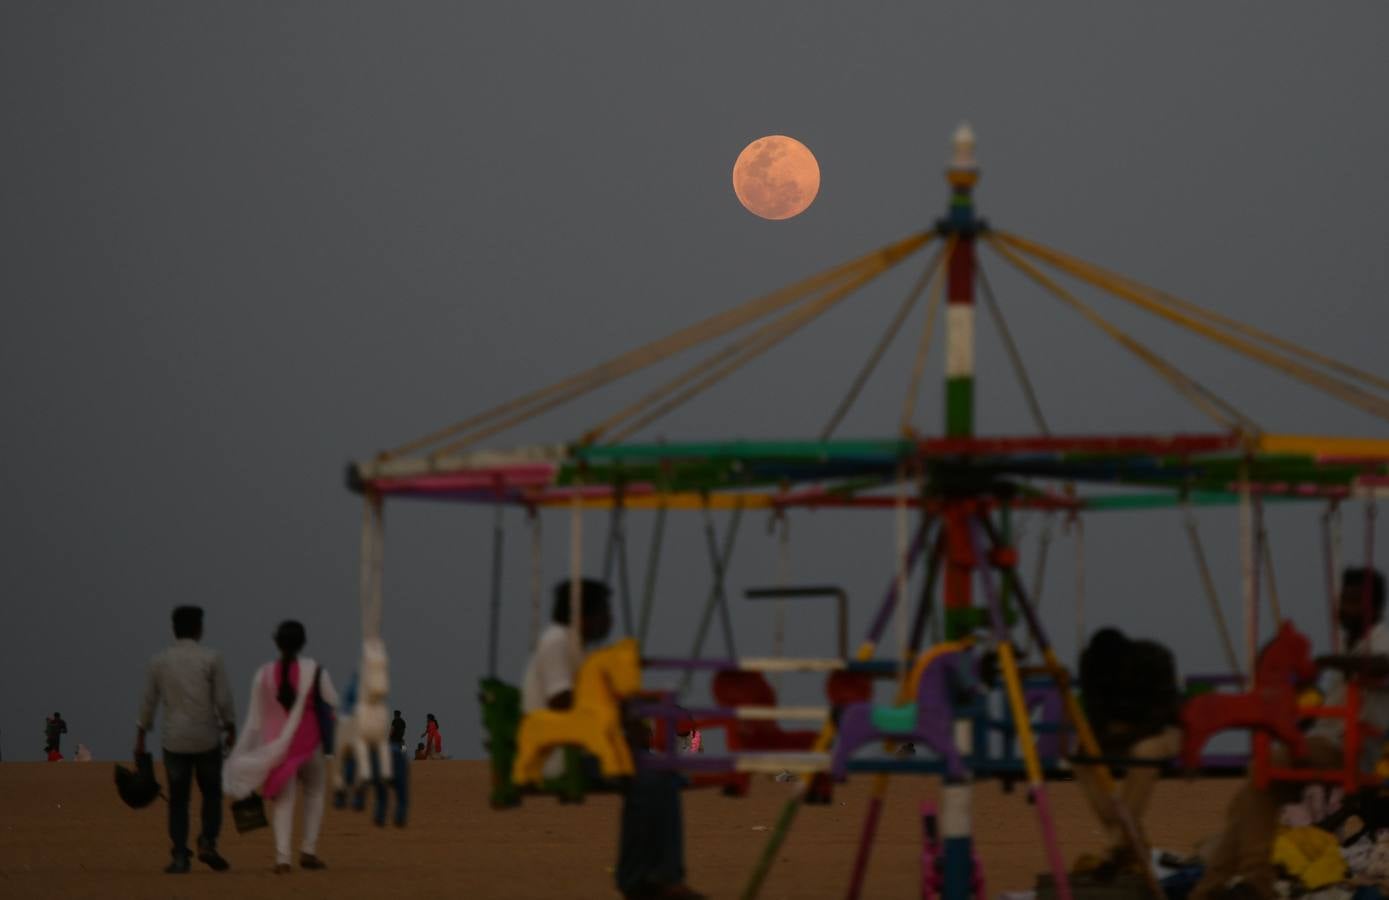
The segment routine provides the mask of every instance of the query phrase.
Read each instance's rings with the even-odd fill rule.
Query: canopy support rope
[[[1184,499],[1182,505],[1184,513],[1184,524],[1209,606],[1216,624],[1230,671],[1236,673],[1241,671],[1239,659],[1224,612],[1222,608],[1219,595],[1200,536],[1195,515]]]
[[[991,316],[1003,342],[1005,349],[1026,401],[1035,424],[1042,435],[1050,435],[1051,433],[1041,408],[1037,393],[1025,367],[1020,351],[1003,316],[982,266],[976,260],[976,271],[985,305]]]
[[[657,405],[674,395],[681,397],[671,408],[689,399],[766,351],[825,312],[883,270],[867,266],[863,271],[814,300],[789,311],[730,343],[644,394],[640,398],[607,417],[582,435],[580,442],[585,445],[596,443],[608,432],[630,419],[654,407],[669,411]],[[649,422],[644,418],[638,425],[628,428],[613,439],[614,444]],[[693,383],[698,386],[677,395],[677,391]]]
[[[914,361],[911,379],[904,402],[900,430],[904,433],[911,433],[921,381],[924,375],[927,357],[933,336],[945,280],[938,264],[932,271],[931,284],[922,331]],[[937,260],[950,259],[959,240],[952,233]]]
[[[1374,571],[1375,557],[1375,529],[1377,510],[1377,505],[1372,495],[1365,497],[1364,548],[1364,568],[1369,572]],[[1373,606],[1373,578],[1362,578],[1362,614],[1365,625],[1367,645],[1370,623],[1375,621]]]
[[[714,614],[717,610],[721,612],[724,625],[728,656],[736,658],[726,604],[726,596],[723,581],[735,542],[744,508],[740,505],[734,507],[720,548],[713,532],[712,515],[706,504],[704,509],[706,542],[711,561],[713,580],[694,639],[689,658],[697,660],[701,657],[704,642]],[[683,693],[688,689],[694,669],[686,669],[681,678],[679,693]]]
[[[570,534],[569,584],[570,637],[572,657],[575,663],[583,658],[583,615],[581,589],[583,544],[582,525],[583,506],[580,491],[574,490],[571,501]]]
[[[1341,565],[1341,535],[1339,502],[1333,498],[1329,503],[1326,511],[1321,518],[1325,587],[1327,600],[1329,637],[1329,645],[1334,653],[1339,653],[1341,649],[1341,641],[1338,612],[1339,587],[1338,582]]]
[[[911,635],[910,655],[913,659],[920,651],[926,635],[927,621],[937,617],[934,600],[936,586],[945,549],[945,534],[942,529],[935,537],[934,541],[930,542],[930,549],[919,603],[913,623]]]
[[[905,255],[890,258],[885,256],[845,283],[799,308],[788,312],[666,382],[587,432],[583,438],[583,443],[591,443],[618,425],[645,410],[645,414],[613,436],[609,443],[620,443],[714,385],[770,349],[825,313],[900,261]]]
[[[889,583],[882,600],[876,609],[870,625],[858,648],[860,658],[871,658],[888,630],[898,602],[907,602],[898,596],[897,571],[895,564],[890,573]],[[927,548],[930,520],[924,520],[918,527],[907,550],[906,563],[910,577],[920,557]]]
[[[1071,522],[1074,538],[1075,562],[1075,624],[1077,636],[1077,653],[1084,649],[1087,639],[1087,632],[1085,616],[1085,574],[1084,522],[1080,516],[1074,516]]]
[[[895,339],[908,315],[933,278],[944,255],[943,251],[938,251],[929,262],[899,307],[886,330],[821,432],[820,440],[829,441],[859,396],[889,347]]]
[[[843,279],[885,256],[890,257],[917,249],[933,237],[929,232],[919,232],[904,239],[818,274],[710,317],[543,388],[533,391],[386,452],[381,457],[391,458],[418,451],[514,413],[503,427],[519,423],[592,390],[700,344],[724,335],[795,303],[807,293]],[[455,447],[480,440],[479,435],[437,452],[444,453]]]
[[[624,633],[633,637],[636,633],[632,610],[626,540],[626,510],[622,486],[620,482],[615,489],[608,536],[605,551],[602,577],[605,584],[610,584],[614,567],[616,567]]]
[[[1048,250],[1049,254],[1065,258],[1069,264],[1089,270],[1097,275],[1119,282],[1136,291],[1143,292],[1153,299],[1235,332],[1261,341],[1295,356],[1382,390],[1389,390],[1389,380],[1331,357],[1316,352],[1256,327],[1216,312],[1130,278],[1055,250]],[[1030,246],[1039,247],[1033,241]]]
[[[908,628],[908,605],[907,594],[908,574],[906,561],[908,553],[908,522],[906,498],[907,488],[907,472],[899,464],[897,476],[898,482],[895,505],[894,527],[896,572],[896,614],[898,645],[898,658],[904,682],[911,664],[908,654],[909,641]]]
[[[713,570],[714,587],[719,596],[718,609],[724,638],[725,650],[730,658],[736,658],[737,654],[726,593],[727,568],[725,554],[720,553],[712,512],[706,507],[704,511],[704,530],[707,548]]]
[[[1260,496],[1254,493],[1251,484],[1250,495],[1253,557],[1250,571],[1251,583],[1251,606],[1250,615],[1253,621],[1253,625],[1255,656],[1250,659],[1250,677],[1252,682],[1261,630],[1261,613],[1263,586],[1262,580],[1263,532],[1263,510]]]
[[[776,580],[778,587],[784,589],[790,585],[790,532],[789,519],[784,509],[778,509],[775,515],[774,524],[778,531],[778,554]],[[785,642],[785,607],[786,601],[784,597],[777,597],[774,614],[773,655],[779,659],[784,656]]]
[[[360,554],[360,599],[363,639],[380,638],[381,634],[383,611],[383,580],[384,518],[383,499],[379,493],[369,490],[364,493],[364,502]]]
[[[542,623],[543,573],[543,549],[541,517],[537,508],[531,505],[527,511],[531,540],[530,580],[531,600],[531,626],[530,645],[532,652],[537,645]]]
[[[645,573],[642,605],[638,636],[639,646],[645,647],[649,631],[652,608],[653,606],[667,514],[667,508],[663,503],[657,509],[648,551],[647,564]]]
[[[494,506],[494,516],[489,614],[488,671],[489,677],[495,679],[497,675],[497,665],[502,587],[502,575],[504,556],[504,505],[497,502]]]
[[[1030,585],[1030,595],[1035,608],[1040,608],[1045,578],[1046,567],[1050,549],[1053,539],[1054,513],[1049,511],[1044,515],[1042,527],[1038,539],[1038,548]],[[1030,656],[1032,649],[1032,638],[1029,632],[1025,637],[1025,641],[1022,651],[1024,657]]]
[[[1253,684],[1253,673],[1257,651],[1256,567],[1255,563],[1252,492],[1248,462],[1247,458],[1240,464],[1238,489],[1239,509],[1240,564],[1243,606],[1246,686]]]
[[[1146,346],[1101,317],[1094,309],[1066,290],[994,236],[990,235],[985,238],[990,246],[1008,261],[1059,299],[1079,312],[1090,322],[1126,349],[1137,356],[1190,402],[1224,427],[1229,428],[1239,427],[1247,431],[1257,433],[1261,431],[1255,423],[1221,398],[1159,356]]]
[[[1186,329],[1335,397],[1383,420],[1389,420],[1389,400],[1362,388],[1238,336],[1225,333],[1201,320],[1197,315],[1181,310],[1156,297],[1150,289],[1137,287],[1135,282],[1112,275],[1099,268],[1015,235],[1001,233],[990,239],[1007,243],[1107,292]]]
[[[1262,500],[1257,500],[1257,515],[1259,527],[1257,539],[1261,558],[1263,583],[1266,587],[1270,611],[1275,629],[1281,626],[1284,620],[1277,588],[1272,549],[1265,521]]]

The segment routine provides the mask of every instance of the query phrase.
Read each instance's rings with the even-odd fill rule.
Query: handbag
[[[316,670],[313,688],[313,697],[314,713],[318,724],[323,754],[331,756],[333,752],[336,721],[334,708],[323,700],[320,691],[320,679],[323,670],[321,666]]]
[[[269,826],[262,797],[254,792],[246,797],[231,804],[231,809],[234,825],[238,833],[244,833]]]
[[[119,796],[129,807],[137,809],[147,806],[160,796],[161,788],[154,775],[152,756],[148,753],[140,753],[135,758],[136,767],[134,771],[118,764],[115,767],[115,781]]]

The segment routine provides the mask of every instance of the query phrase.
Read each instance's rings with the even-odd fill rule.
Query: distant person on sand
[[[222,820],[222,747],[232,745],[235,735],[233,700],[220,653],[201,645],[203,610],[195,606],[179,606],[171,613],[175,643],[153,657],[148,668],[144,694],[137,721],[135,755],[145,754],[145,735],[152,727],[156,713],[162,710],[160,741],[168,780],[168,827],[172,845],[172,859],[165,871],[173,875],[189,872],[190,852],[187,844],[192,780],[196,779],[202,797],[201,828],[197,842],[197,858],[220,873],[230,866],[215,848]]]
[[[1274,782],[1260,789],[1251,780],[1235,794],[1228,807],[1225,831],[1207,862],[1204,874],[1191,893],[1190,900],[1271,900],[1275,895],[1275,872],[1271,853],[1277,831],[1280,806],[1300,800],[1301,782]],[[1346,703],[1347,676],[1362,677],[1361,720],[1375,731],[1389,730],[1389,689],[1384,680],[1389,674],[1389,627],[1382,622],[1385,602],[1385,577],[1375,568],[1351,568],[1344,570],[1336,615],[1344,633],[1348,653],[1317,658],[1318,667],[1333,669],[1326,682],[1325,706],[1336,707]],[[1340,768],[1344,763],[1345,721],[1340,718],[1320,718],[1307,732],[1305,756],[1291,761],[1286,746],[1274,743],[1271,754],[1274,767],[1293,765],[1317,769]]]
[[[226,787],[232,797],[245,797],[258,789],[272,804],[271,822],[276,846],[275,874],[291,873],[291,849],[294,802],[299,784],[304,785],[303,836],[299,864],[302,869],[319,870],[327,868],[316,852],[325,807],[327,775],[319,710],[336,708],[340,700],[327,673],[310,658],[298,656],[306,643],[306,630],[300,622],[288,619],[278,626],[273,639],[280,653],[279,659],[260,666],[253,679],[247,720],[242,735],[227,762]]]
[[[426,747],[426,759],[442,759],[442,740],[437,720],[433,714],[427,714],[427,730],[422,734]]]
[[[1180,716],[1182,697],[1172,653],[1162,644],[1147,640],[1132,640],[1116,628],[1102,628],[1094,634],[1081,654],[1079,668],[1081,698],[1103,756],[1151,761],[1153,765],[1130,765],[1117,800],[1139,835],[1144,837],[1143,819],[1166,760],[1179,753],[1181,742]],[[1099,775],[1093,766],[1076,767],[1076,776],[1096,816],[1105,828],[1109,845],[1102,855],[1084,854],[1073,869],[1076,873],[1116,874],[1121,870],[1141,872],[1147,861],[1139,862],[1133,854],[1125,828],[1114,807],[1114,800],[1101,789]]]
[[[414,759],[418,761],[428,759],[425,743],[421,742],[417,744],[414,755]]]
[[[92,762],[92,755],[89,748],[84,743],[78,743],[74,758],[74,762]]]
[[[61,736],[67,732],[67,724],[62,718],[60,713],[55,712],[51,718],[47,718],[45,728],[45,751],[49,756],[50,762],[54,758],[51,754],[60,753]],[[57,758],[62,759],[61,754]]]
[[[626,786],[621,820],[619,860],[616,870],[616,884],[626,900],[701,900],[703,896],[684,885],[683,826],[679,777],[675,772],[638,769]],[[524,674],[522,696],[524,712],[540,709],[565,710],[572,706],[574,682],[580,661],[574,653],[570,627],[570,582],[564,581],[555,587],[551,625],[541,634]],[[585,645],[603,641],[611,627],[610,590],[602,581],[586,579],[580,583],[582,634]],[[625,724],[634,753],[649,752],[650,735],[640,722],[630,720]],[[556,765],[563,771],[559,753],[552,753],[546,763],[547,777],[553,777]]]
[[[405,743],[405,736],[407,729],[407,724],[400,710],[395,710],[393,719],[390,726],[389,739],[391,746],[403,751]]]

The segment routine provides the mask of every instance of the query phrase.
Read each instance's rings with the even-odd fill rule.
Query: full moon
[[[749,212],[769,220],[784,220],[804,212],[816,198],[820,184],[820,171],[816,158],[805,145],[793,138],[781,135],[771,135],[754,140],[739,155],[733,167],[732,180],[736,197]]]

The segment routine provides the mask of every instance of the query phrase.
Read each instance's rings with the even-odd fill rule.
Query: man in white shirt
[[[1262,791],[1250,783],[1245,785],[1230,802],[1226,828],[1202,878],[1190,895],[1190,900],[1271,900],[1274,896],[1274,873],[1272,853],[1280,806],[1298,800],[1302,784],[1275,783]],[[1344,631],[1348,654],[1318,658],[1320,666],[1334,669],[1327,677],[1325,705],[1334,706],[1344,703],[1346,681],[1342,671],[1351,672],[1362,679],[1361,720],[1376,729],[1389,730],[1389,687],[1383,679],[1389,672],[1389,628],[1381,621],[1385,602],[1384,576],[1375,569],[1351,568],[1344,571],[1338,606],[1338,621]],[[1308,731],[1306,755],[1294,762],[1313,769],[1335,769],[1343,764],[1344,721],[1322,718]],[[1272,754],[1276,767],[1289,764],[1288,749],[1275,743]]]
[[[187,844],[192,781],[196,780],[202,795],[201,828],[197,843],[197,858],[218,872],[230,867],[216,847],[222,816],[221,772],[224,746],[231,747],[235,737],[235,719],[231,692],[220,653],[201,645],[203,610],[195,606],[179,606],[171,613],[175,642],[151,659],[137,722],[136,758],[145,753],[145,737],[162,709],[161,745],[169,786],[169,833],[172,843],[172,860],[165,871],[173,875],[189,872],[190,851]]]
[[[616,874],[617,886],[627,900],[702,900],[703,896],[684,886],[683,831],[679,777],[673,772],[639,770],[625,788],[620,837],[620,853]],[[570,581],[555,586],[551,623],[541,635],[525,671],[522,687],[522,710],[527,713],[538,709],[566,710],[572,705],[574,680],[581,661],[575,653],[570,624]],[[579,584],[583,640],[585,646],[602,641],[611,629],[610,590],[601,580],[585,579]],[[546,762],[545,777],[556,777],[563,769],[562,755],[554,752]]]
[[[581,659],[571,638],[569,580],[555,587],[551,622],[539,636],[535,649],[527,665],[522,682],[522,709],[525,714],[541,709],[564,710],[572,706],[574,681]],[[581,612],[585,645],[601,641],[611,629],[611,616],[608,599],[608,588],[600,582],[586,579],[581,584]],[[550,752],[542,773],[547,780],[561,777],[564,767],[564,754],[558,751]]]

